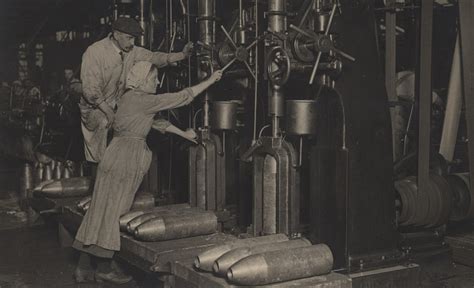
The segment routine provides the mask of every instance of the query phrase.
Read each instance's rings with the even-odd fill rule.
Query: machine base
[[[349,274],[352,280],[352,288],[390,288],[397,287],[412,288],[420,287],[421,278],[420,277],[420,266],[416,264],[409,264],[407,265],[400,265],[384,268],[364,272],[360,272]]]

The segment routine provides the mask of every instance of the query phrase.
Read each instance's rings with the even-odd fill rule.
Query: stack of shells
[[[151,242],[168,240],[184,238],[211,234],[217,232],[218,224],[217,218],[214,212],[194,207],[190,207],[189,204],[175,204],[171,205],[161,206],[146,210],[133,210],[121,216],[119,223],[121,231],[131,234],[136,240]]]
[[[156,206],[155,205],[155,198],[152,194],[147,192],[140,191],[136,193],[136,195],[134,201],[132,205],[131,210],[147,210],[151,209]],[[76,206],[79,212],[83,214],[85,214],[89,208],[92,200],[92,197],[93,196],[89,195],[84,198],[79,201],[78,201]]]
[[[205,272],[213,272],[216,276],[226,278],[228,282],[238,285],[264,285],[310,277],[318,276],[330,273],[333,266],[333,256],[331,250],[327,245],[323,244],[312,245],[310,241],[304,238],[290,240],[285,234],[275,234],[260,237],[241,239],[221,245],[216,246],[198,255],[194,262],[194,266],[198,269]]]
[[[21,200],[22,199],[31,198],[33,195],[33,191],[38,188],[38,186],[42,187],[54,181],[51,180],[67,179],[73,177],[80,177],[84,176],[82,163],[75,163],[72,161],[68,160],[64,162],[52,160],[48,163],[44,163],[37,161],[32,164],[28,162],[24,163],[21,170],[19,190]]]

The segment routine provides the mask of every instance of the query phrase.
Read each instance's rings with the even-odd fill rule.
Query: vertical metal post
[[[392,103],[397,101],[396,88],[396,17],[396,11],[394,10],[387,10],[385,17],[385,27],[386,25],[385,34],[385,82],[388,99]],[[392,127],[392,136],[393,156],[394,160],[398,159],[401,155],[401,151],[399,143],[401,136],[398,130]],[[392,126],[397,122],[395,120],[397,107],[393,106],[390,111]],[[387,6],[389,7],[395,3],[395,0],[387,0]]]
[[[473,42],[472,13],[474,9],[473,5],[474,3],[470,0],[459,0],[460,30],[461,48],[461,52],[463,83],[463,88],[466,110],[466,118],[468,142],[468,153],[471,183],[474,178],[474,167],[473,169],[474,161],[474,100],[473,86],[474,76],[474,64],[472,56]]]
[[[268,30],[272,32],[279,33],[285,32],[287,29],[286,2],[286,0],[269,0],[268,3]],[[270,85],[268,90],[269,96],[269,113],[272,118],[272,137],[276,138],[279,137],[280,131],[279,119],[283,116],[283,107],[284,99],[283,90],[278,86],[274,86]]]
[[[258,42],[255,46],[255,56],[254,58],[255,70],[254,89],[254,109],[253,130],[253,135],[252,144],[256,143],[257,131],[257,119],[258,97],[258,60],[259,62],[258,55]],[[258,36],[259,31],[258,18],[259,17],[258,12],[258,0],[255,0],[255,9],[254,13],[255,29],[255,39],[258,39],[259,35]]]
[[[199,19],[198,17],[200,34],[199,40],[204,43],[212,47],[214,45],[215,37],[215,0],[199,0],[198,5],[198,9]],[[203,111],[203,117],[204,127],[207,128],[209,127],[209,106],[210,96],[208,92],[206,92],[205,95]],[[212,56],[210,60],[212,66]]]
[[[419,82],[419,120],[418,143],[418,190],[423,193],[428,190],[429,176],[430,146],[431,112],[432,90],[431,84],[432,39],[433,9],[433,0],[425,0],[421,2],[421,30],[420,64],[419,75],[417,75]]]
[[[148,30],[146,26],[144,14],[145,4],[145,0],[140,0],[140,25],[145,32],[141,37],[140,35],[140,46],[145,47],[146,41],[146,35],[145,37],[147,30]]]

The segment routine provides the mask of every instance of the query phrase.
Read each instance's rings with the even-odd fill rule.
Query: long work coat
[[[135,47],[130,51],[126,53],[117,48],[113,42],[110,35],[88,47],[82,57],[81,72],[81,79],[83,86],[83,96],[79,104],[81,112],[82,131],[84,136],[85,152],[85,157],[87,161],[94,162],[100,162],[106,148],[108,130],[106,126],[108,122],[104,113],[96,107],[101,103],[104,102],[113,109],[120,103],[120,98],[123,94],[125,90],[125,79],[128,73],[135,63],[139,61],[146,61],[151,62],[159,68],[180,60],[186,58],[182,52],[176,53],[171,53],[153,52],[141,47]]]
[[[146,143],[145,139],[152,126],[162,132],[171,124],[163,119],[161,126],[152,119],[157,112],[189,104],[193,99],[192,90],[188,88],[180,92],[155,95],[131,90],[125,93],[120,101],[114,124],[114,137],[104,153],[104,157],[98,166],[98,170],[90,207],[86,214],[78,231],[73,247],[100,257],[111,257],[114,251],[120,250],[119,217],[130,210],[136,192],[143,178],[149,167],[151,159],[151,153]]]

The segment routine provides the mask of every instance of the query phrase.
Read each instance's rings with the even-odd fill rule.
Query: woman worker
[[[160,111],[182,106],[189,104],[195,97],[221,78],[223,72],[219,71],[212,73],[211,77],[197,85],[178,92],[155,95],[158,80],[157,69],[148,62],[137,62],[130,71],[126,80],[126,91],[120,101],[113,126],[114,132],[114,137],[107,149],[98,167],[98,171],[90,207],[85,216],[77,233],[73,246],[77,250],[81,251],[77,267],[74,274],[77,282],[91,281],[94,274],[90,264],[90,255],[95,256],[98,261],[98,270],[95,274],[95,280],[103,280],[118,284],[128,282],[131,278],[112,265],[112,257],[116,251],[120,251],[119,217],[130,210],[136,192],[145,174],[149,168],[152,154],[147,145],[145,139],[151,128],[164,132],[174,133],[191,140],[195,138],[197,134],[192,130],[183,131],[164,120],[154,120],[155,114]]]

